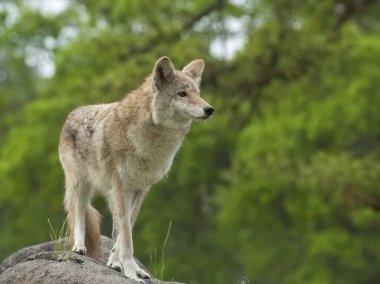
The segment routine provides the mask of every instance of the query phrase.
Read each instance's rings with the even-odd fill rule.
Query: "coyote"
[[[141,86],[127,95],[120,102],[79,107],[69,114],[61,132],[59,148],[59,156],[65,175],[65,204],[73,247],[73,252],[94,257],[98,256],[100,248],[100,216],[97,210],[91,206],[91,198],[95,192],[103,193],[107,200],[113,218],[113,230],[112,235],[115,240],[107,265],[115,270],[123,271],[126,277],[142,282],[141,278],[150,278],[149,274],[139,267],[133,258],[132,230],[144,198],[150,187],[168,173],[175,156],[191,126],[193,120],[201,120],[209,118],[214,112],[213,107],[200,97],[200,84],[205,62],[200,59],[192,61],[180,71],[174,69],[169,57],[162,57],[156,62],[151,75],[147,77]]]

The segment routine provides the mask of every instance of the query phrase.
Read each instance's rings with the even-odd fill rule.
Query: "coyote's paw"
[[[109,267],[110,267],[110,268],[115,270],[119,272],[122,272],[122,267],[121,263],[114,262],[106,265]]]
[[[72,250],[72,251],[81,255],[86,255],[87,250],[85,246],[74,246]]]
[[[134,266],[137,276],[139,276],[139,277],[144,279],[148,279],[150,280],[151,278],[149,274],[144,270],[137,265],[135,261],[132,262],[134,262]]]
[[[119,257],[115,257],[115,253],[111,253],[111,254],[107,263],[107,266],[119,272],[123,271],[122,270],[122,266],[121,261],[117,258]]]
[[[140,283],[145,283],[143,279],[138,278],[136,272],[137,272],[135,266],[134,261],[128,261],[123,263],[124,273],[124,274],[126,277],[139,282]]]

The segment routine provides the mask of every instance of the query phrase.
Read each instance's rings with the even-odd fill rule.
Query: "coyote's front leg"
[[[121,272],[122,270],[121,245],[120,247],[121,241],[120,243],[121,238],[119,238],[119,234],[114,245],[111,251],[111,253],[107,263],[107,266],[117,271]],[[151,278],[149,274],[144,270],[138,266],[138,265],[133,258],[133,265],[137,276],[144,279],[149,279]]]
[[[115,243],[111,251],[110,256],[108,260],[107,265],[108,266],[120,272],[121,272],[122,268],[121,245],[120,226],[120,220],[118,212],[118,204],[115,200],[116,196],[114,195],[108,195],[108,201],[113,217],[113,235]],[[130,217],[130,221],[131,231],[132,231],[136,219],[143,200],[146,194],[147,190],[139,190],[133,192],[132,207]],[[150,279],[150,275],[146,271],[139,267],[133,259],[133,263],[135,270],[136,274],[141,278]],[[114,189],[111,194],[115,193]]]
[[[119,271],[120,263],[121,262],[125,276],[131,279],[144,283],[145,282],[137,277],[140,271],[133,258],[133,249],[132,230],[131,219],[133,207],[134,191],[126,186],[122,186],[122,183],[119,178],[114,184],[113,190],[117,201],[118,224],[119,232],[115,244],[113,248],[107,265]]]
[[[130,218],[131,228],[133,230],[134,225],[140,209],[143,200],[148,190],[144,189],[145,190],[139,190],[135,192],[134,193],[133,201],[132,205],[132,209]],[[143,269],[139,267],[135,261],[133,260],[134,265],[136,272],[138,276],[145,279],[149,279],[151,278],[149,274]]]

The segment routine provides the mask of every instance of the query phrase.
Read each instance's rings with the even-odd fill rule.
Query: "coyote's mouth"
[[[193,119],[200,120],[206,120],[211,116],[206,115],[206,116],[197,117],[193,116],[192,117]]]

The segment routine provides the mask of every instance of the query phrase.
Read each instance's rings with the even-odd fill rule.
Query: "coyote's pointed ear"
[[[156,63],[153,71],[155,84],[156,84],[157,88],[160,89],[166,84],[170,83],[174,78],[175,74],[175,70],[173,65],[168,57],[164,56],[159,59]]]
[[[204,69],[205,63],[202,59],[198,59],[191,62],[186,66],[183,68],[182,72],[183,72],[189,76],[196,82],[198,86],[200,85],[201,81],[202,74]]]

